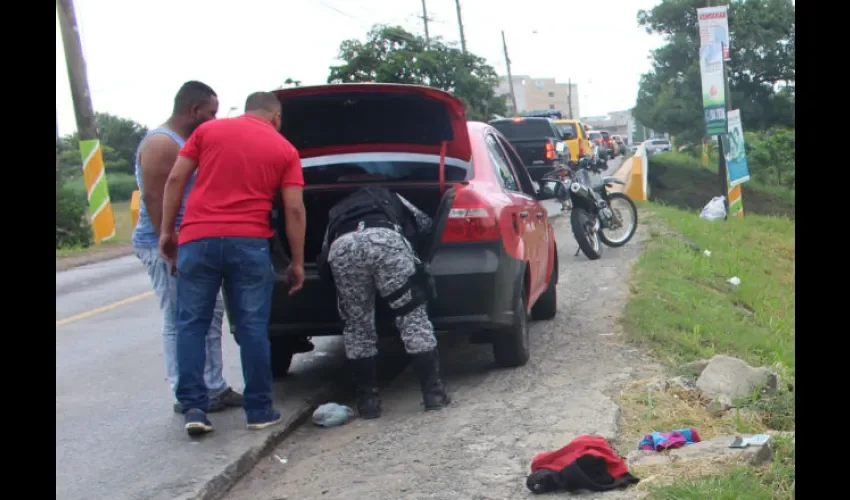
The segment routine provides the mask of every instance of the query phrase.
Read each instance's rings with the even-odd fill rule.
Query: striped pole
[[[95,243],[98,244],[114,238],[115,234],[114,218],[110,201],[105,172],[101,145],[98,139],[80,141],[81,154],[83,163],[83,171],[89,206],[88,212]]]
[[[744,216],[742,196],[742,186],[739,184],[729,190],[728,195],[729,210],[728,215],[733,216],[742,217]]]

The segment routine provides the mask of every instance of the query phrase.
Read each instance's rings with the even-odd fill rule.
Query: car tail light
[[[578,155],[579,157],[583,157],[585,154],[583,143],[579,142],[578,151]]]
[[[441,242],[448,243],[496,240],[501,239],[501,233],[493,209],[479,195],[467,188],[458,192],[451,209],[441,237]]]
[[[553,160],[555,157],[555,152],[554,145],[551,143],[547,143],[545,146],[545,159],[548,160]]]

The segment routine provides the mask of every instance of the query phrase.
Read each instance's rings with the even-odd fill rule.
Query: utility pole
[[[430,39],[428,25],[429,18],[428,17],[426,5],[426,0],[422,0],[422,4],[424,29],[426,42],[426,50],[430,44]]]
[[[466,53],[466,44],[462,19],[462,16],[460,0],[455,0],[459,30],[461,48],[464,53]],[[424,0],[423,1],[424,6]]]
[[[88,212],[94,237],[94,242],[98,244],[113,238],[115,234],[114,219],[107,186],[101,146],[97,136],[97,128],[87,79],[87,75],[73,2],[73,0],[57,0],[57,10],[67,67],[79,138],[84,177],[89,205]],[[58,134],[58,112],[57,114],[57,136]]]
[[[569,119],[573,119],[572,93],[572,88],[571,79],[568,79],[568,105]]]
[[[503,49],[505,58],[506,66],[507,77],[508,81],[511,100],[511,111],[515,117],[518,113],[517,106],[510,64],[510,59],[508,53],[504,29],[501,33],[503,44]]]

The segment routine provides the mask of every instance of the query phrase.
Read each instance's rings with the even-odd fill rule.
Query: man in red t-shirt
[[[205,357],[205,334],[212,317],[216,294],[222,282],[236,329],[245,381],[244,406],[249,429],[261,429],[280,422],[282,416],[272,406],[272,378],[268,329],[274,278],[269,241],[274,234],[270,221],[273,202],[278,192],[282,193],[287,238],[291,252],[291,263],[286,273],[292,295],[303,286],[305,211],[303,200],[303,175],[297,150],[280,134],[281,104],[272,93],[258,92],[247,97],[244,116],[207,122],[196,129],[181,150],[165,186],[159,251],[177,272],[177,353],[179,373],[176,395],[185,410],[185,430],[191,435],[200,435],[214,430],[206,415],[209,402],[203,376]],[[197,168],[196,180],[189,194],[178,236],[174,226],[184,187]]]

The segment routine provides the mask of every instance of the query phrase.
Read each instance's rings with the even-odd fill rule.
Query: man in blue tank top
[[[135,174],[141,197],[138,220],[132,239],[135,254],[146,266],[163,315],[163,341],[167,378],[173,394],[176,388],[178,375],[177,358],[176,299],[176,280],[167,263],[161,256],[158,248],[162,216],[164,185],[175,163],[179,151],[194,130],[202,123],[214,119],[218,109],[217,94],[208,86],[198,81],[189,81],[182,86],[176,95],[172,115],[163,125],[150,131],[140,143],[136,156]],[[242,407],[243,396],[232,389],[223,378],[222,347],[221,343],[224,308],[220,294],[215,307],[212,321],[206,336],[206,361],[204,371],[204,378],[209,394],[210,402],[208,412],[219,411],[229,407]],[[176,222],[178,228],[182,219],[186,200],[194,182],[194,176],[186,186]],[[179,403],[174,403],[174,412],[183,413],[183,409]]]

